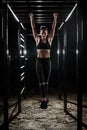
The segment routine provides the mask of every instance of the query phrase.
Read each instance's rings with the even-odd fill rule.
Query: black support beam
[[[2,0],[2,24],[1,22],[2,26],[2,31],[1,29],[2,33],[2,39],[3,49],[2,47],[3,51],[3,66],[4,64],[3,69],[3,76],[2,74],[3,78],[3,85],[2,83],[3,87],[3,105],[4,119],[3,129],[5,130],[9,130],[8,117],[8,58],[7,54],[8,46],[8,11],[7,7],[6,2],[5,0]]]

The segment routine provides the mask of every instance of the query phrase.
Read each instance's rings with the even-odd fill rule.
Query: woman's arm
[[[48,38],[50,44],[51,42],[52,44],[53,37],[54,39],[55,30],[57,22],[58,13],[54,13],[53,16],[53,21],[51,30]]]
[[[33,35],[36,42],[37,43],[38,43],[39,37],[36,30],[34,21],[33,14],[31,13],[29,13],[30,22],[32,30]]]

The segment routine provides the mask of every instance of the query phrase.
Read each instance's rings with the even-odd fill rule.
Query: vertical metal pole
[[[26,87],[26,57],[27,53],[26,44],[26,31],[24,29],[24,40],[25,42],[24,43],[26,52],[25,57],[24,61],[25,59],[24,63],[25,62],[24,64],[25,66],[24,72],[25,70],[25,75],[24,86],[25,88],[23,96],[25,100],[26,98],[26,94],[25,93]]]
[[[79,15],[81,15],[80,12],[81,14],[80,9],[80,3],[78,2],[77,12],[76,13],[77,27],[77,37],[76,52],[76,72],[77,70],[76,75],[76,79],[77,93],[77,120],[78,118],[77,123],[77,130],[82,130],[82,87],[80,85],[81,81],[80,83],[80,74],[79,76],[80,72],[79,67],[80,53],[79,55],[80,51],[79,46],[82,42],[83,40],[83,35],[82,37],[83,33],[83,26],[82,28],[83,24],[82,25],[83,21],[83,20],[81,16]]]
[[[57,45],[57,57],[58,71],[58,97],[60,100],[62,95],[61,90],[61,68],[60,61],[61,63],[61,58],[60,45],[59,32],[58,30],[58,34],[57,39],[58,40]]]
[[[19,77],[18,81],[19,79],[18,83],[19,82],[18,95],[18,111],[20,114],[21,110],[21,100],[20,87],[21,83],[20,85],[20,23],[18,23],[18,40],[19,52],[18,51],[19,55],[18,57],[19,61],[19,74],[18,72],[19,76],[17,77]]]
[[[8,81],[7,74],[8,60],[7,54],[8,52],[8,11],[6,3],[7,2],[3,0],[2,3],[2,36],[3,50],[3,67],[4,65],[3,70],[4,68],[3,73],[3,99],[4,113],[4,128],[5,130],[9,130],[8,117]]]
[[[64,63],[63,68],[63,75],[64,83],[63,81],[64,91],[64,110],[66,113],[67,109],[67,92],[66,79],[66,58],[65,60],[66,56],[66,52],[67,40],[67,29],[66,31],[67,27],[67,23],[65,23],[64,28],[64,42],[63,55],[63,65]]]

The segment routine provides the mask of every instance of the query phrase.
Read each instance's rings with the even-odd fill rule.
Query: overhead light
[[[77,6],[77,2],[69,14],[65,20],[66,23],[76,8]]]
[[[59,31],[61,29],[64,23],[63,21],[58,29]]]
[[[9,5],[8,3],[7,6],[13,15],[17,22],[19,22],[19,20],[13,11]]]

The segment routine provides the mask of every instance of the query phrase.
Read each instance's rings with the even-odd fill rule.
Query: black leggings
[[[36,71],[39,82],[40,90],[41,90],[42,98],[45,98],[47,94],[48,90],[48,84],[50,76],[51,70],[51,62],[50,58],[37,58],[36,63]]]

